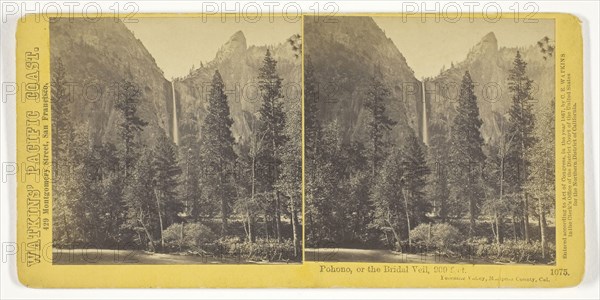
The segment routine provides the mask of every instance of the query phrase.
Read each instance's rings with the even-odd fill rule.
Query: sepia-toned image
[[[52,148],[53,170],[52,234],[53,264],[277,264],[300,263],[302,258],[301,105],[301,21],[277,18],[247,21],[217,17],[167,17],[153,16],[126,22],[110,17],[90,21],[82,18],[54,19],[49,23],[52,112]]]
[[[396,16],[342,16],[328,19],[304,16],[304,34],[306,249],[306,261],[329,262],[449,263],[484,264],[556,264],[555,177],[555,47],[554,20],[541,18],[535,23],[517,22],[509,18],[490,21],[464,18],[457,22],[437,21],[433,18]]]
[[[310,9],[293,14],[294,2],[258,12],[255,3],[226,6],[208,5],[199,13],[142,12],[130,14],[27,14],[16,21],[15,82],[7,84],[7,104],[16,108],[6,121],[13,124],[14,163],[2,165],[16,200],[16,241],[7,243],[6,255],[18,272],[11,280],[28,288],[476,288],[552,288],[588,285],[596,250],[593,244],[594,198],[590,198],[587,124],[588,57],[590,18],[567,13],[529,13],[510,10],[493,18],[489,11],[451,14],[442,3],[439,12],[370,13],[342,5],[336,12],[335,2],[310,5]]]

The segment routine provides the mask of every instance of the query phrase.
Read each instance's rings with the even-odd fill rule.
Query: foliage
[[[436,247],[439,251],[445,251],[450,246],[462,240],[462,236],[457,228],[447,223],[431,224],[432,223],[426,224],[424,223],[411,230],[410,234],[413,241],[432,247]]]
[[[284,132],[286,124],[286,117],[283,104],[282,85],[282,79],[278,74],[276,69],[277,65],[277,61],[272,57],[270,50],[267,50],[262,65],[259,70],[258,79],[259,89],[262,96],[262,103],[259,110],[260,118],[260,132],[264,134],[263,146],[264,150],[258,158],[259,164],[261,167],[261,177],[264,188],[273,192],[273,201],[270,212],[271,216],[275,221],[275,234],[278,240],[281,240],[281,197],[276,187],[281,172],[282,158],[282,148],[288,139]]]
[[[391,119],[386,113],[385,101],[390,96],[390,92],[388,88],[384,86],[382,79],[378,76],[374,76],[369,87],[364,104],[369,113],[370,120],[368,124],[371,142],[370,142],[372,177],[376,177],[376,171],[380,166],[381,162],[385,159],[387,149],[390,145],[384,138],[385,136],[397,122]]]
[[[126,81],[120,86],[119,95],[116,102],[115,107],[120,113],[123,121],[119,124],[121,137],[124,144],[124,153],[123,157],[125,172],[126,178],[131,168],[135,163],[135,159],[139,156],[136,152],[140,146],[137,140],[138,135],[148,124],[145,120],[141,119],[138,113],[138,105],[141,100],[142,93],[138,86],[132,82]]]
[[[475,254],[479,257],[484,257],[493,261],[508,263],[535,263],[544,262],[551,263],[555,261],[556,257],[556,249],[552,244],[545,250],[546,252],[544,256],[542,253],[542,248],[539,241],[528,243],[522,240],[517,241],[509,240],[499,245],[500,251],[500,255],[498,255],[498,248],[496,245],[488,243],[481,243],[477,244],[476,250]]]
[[[233,184],[233,169],[236,158],[236,154],[233,148],[235,143],[231,130],[233,122],[230,116],[230,111],[225,92],[222,78],[219,72],[215,71],[213,78],[208,101],[207,115],[202,125],[201,130],[202,139],[200,147],[200,154],[202,158],[202,166],[204,169],[204,175],[201,179],[201,186],[203,186],[203,196],[207,199],[216,199],[218,204],[222,223],[221,233],[223,236],[227,235],[227,224],[231,211],[232,201],[235,197],[235,190]]]
[[[297,261],[301,258],[302,202],[302,114],[300,101],[286,106],[281,92],[282,80],[277,73],[277,62],[268,50],[257,74],[263,102],[256,116],[246,115],[252,122],[252,137],[242,136],[236,142],[232,130],[233,124],[225,84],[218,70],[214,74],[207,105],[182,117],[179,126],[183,134],[179,144],[175,144],[160,120],[145,120],[149,98],[136,82],[126,81],[119,86],[118,97],[112,107],[116,120],[115,137],[97,139],[97,129],[84,124],[71,129],[67,73],[60,59],[54,62],[52,75],[53,125],[53,139],[54,160],[62,163],[54,170],[57,183],[53,185],[55,199],[53,239],[55,247],[140,248],[152,251],[183,251],[240,257],[250,260]],[[289,40],[296,55],[302,50],[298,35]]]
[[[212,253],[222,255],[239,258],[244,261],[298,261],[302,256],[295,254],[294,246],[292,241],[286,239],[279,243],[275,240],[259,239],[255,242],[242,242],[236,237],[231,238],[226,238],[218,240],[215,244]]]
[[[163,233],[167,249],[174,251],[198,251],[205,250],[205,246],[213,242],[218,236],[208,227],[200,223],[183,223],[183,240],[182,237],[182,223],[175,223],[168,227]]]
[[[480,129],[483,123],[480,117],[477,102],[477,98],[474,93],[474,84],[468,71],[466,71],[463,77],[460,89],[458,102],[457,113],[452,125],[450,141],[451,173],[452,177],[451,180],[453,189],[452,194],[457,199],[463,199],[468,205],[467,206],[471,224],[471,232],[475,224],[479,211],[479,202],[482,197],[481,180],[481,170],[485,157],[483,150],[483,139],[481,135]]]

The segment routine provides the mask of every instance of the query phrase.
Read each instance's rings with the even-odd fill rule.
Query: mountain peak
[[[489,32],[489,33],[485,35],[475,47],[475,49],[479,49],[484,53],[496,52],[498,49],[498,45],[496,37],[494,33],[495,32]]]
[[[244,33],[240,30],[239,30],[232,35],[226,44],[235,44],[240,46],[246,49],[246,39]]]
[[[484,41],[486,42],[497,43],[497,40],[495,35],[494,32],[489,32],[483,37],[481,41],[484,42]]]
[[[238,31],[233,34],[225,44],[221,47],[216,56],[216,61],[221,61],[224,59],[243,52],[247,49],[246,39],[244,34],[242,31]]]
[[[496,37],[493,32],[490,32],[484,36],[471,50],[467,56],[467,62],[481,57],[488,57],[491,55],[495,55],[498,51],[498,45]]]

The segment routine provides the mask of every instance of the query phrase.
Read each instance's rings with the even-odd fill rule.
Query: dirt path
[[[340,248],[305,248],[306,261],[312,261],[335,262],[375,262],[398,263],[452,263],[475,264],[490,263],[480,260],[455,260],[445,257],[432,254],[407,254],[395,252],[388,250],[358,249]]]
[[[53,264],[62,265],[72,265],[93,264],[104,265],[127,264],[137,264],[141,265],[156,264],[284,264],[287,262],[264,262],[246,261],[233,257],[218,257],[210,255],[198,256],[200,255],[185,255],[173,254],[153,253],[137,250],[122,250],[100,249],[53,249]]]

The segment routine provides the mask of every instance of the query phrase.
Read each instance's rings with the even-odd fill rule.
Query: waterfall
[[[426,100],[425,87],[426,81],[427,80],[423,79],[422,84],[422,89],[421,93],[422,97],[422,134],[423,144],[428,145],[428,132],[427,111],[427,107]]]
[[[174,80],[171,81],[172,95],[173,115],[173,140],[176,145],[179,145],[179,137],[178,124],[177,109],[175,93],[174,84]]]

